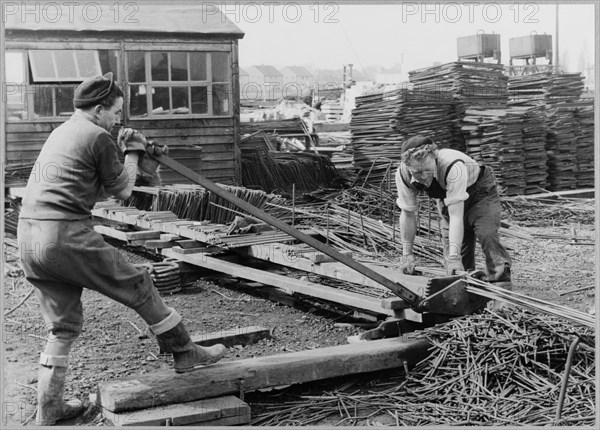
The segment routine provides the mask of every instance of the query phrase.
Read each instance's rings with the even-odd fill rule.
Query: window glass
[[[46,85],[37,85],[33,86],[34,114],[35,117],[49,117],[54,116],[53,107],[53,99],[54,87]]]
[[[171,81],[188,81],[188,76],[187,53],[183,52],[175,52],[170,54],[171,58]]]
[[[66,82],[83,81],[85,78],[101,74],[101,71],[98,51],[72,50],[29,50],[29,57],[32,75],[30,80],[34,83],[39,82]]]
[[[168,81],[168,57],[167,53],[153,52],[151,55],[151,81]]]
[[[98,52],[92,51],[74,51],[75,55],[75,61],[78,67],[80,77],[85,78],[92,77],[97,75],[99,71],[97,65]],[[113,71],[116,77],[116,70]]]
[[[129,82],[146,82],[145,63],[144,59],[145,53],[143,52],[128,52],[128,76]]]
[[[58,74],[58,77],[73,77],[78,76],[78,72],[75,61],[75,58],[72,51],[55,51],[53,55],[55,61]]]
[[[153,114],[166,114],[170,110],[169,95],[169,87],[154,87],[152,94],[152,104]]]
[[[119,56],[119,52],[112,50],[100,50],[98,52],[101,70],[101,73],[104,74],[108,72],[113,72],[117,76],[120,69]]]
[[[57,86],[55,90],[56,98],[56,116],[67,116],[71,115],[74,111],[73,102],[74,93],[76,86]]]
[[[216,84],[212,86],[213,115],[229,115],[229,104],[228,89],[228,85],[216,85]]]
[[[6,51],[5,53],[6,63],[6,81],[5,85],[6,91],[7,120],[22,120],[27,118],[26,108],[24,95],[25,69],[25,57],[23,52],[17,51],[16,52]]]
[[[211,54],[212,70],[212,82],[229,82],[229,65],[228,63],[229,53],[225,52],[214,52]]]
[[[175,87],[171,89],[172,93],[172,98],[173,114],[189,114],[188,91],[188,87]]]
[[[191,87],[191,104],[192,114],[204,114],[208,113],[208,100],[207,87]]]
[[[148,114],[147,109],[147,100],[146,93],[147,95],[146,85],[130,85],[130,116],[145,116]]]
[[[191,80],[196,81],[207,81],[207,76],[206,53],[196,52],[190,52],[190,64]]]
[[[54,62],[51,51],[45,51],[29,51],[30,61],[31,66],[33,74],[33,80],[46,80],[53,79],[57,76],[54,67]]]

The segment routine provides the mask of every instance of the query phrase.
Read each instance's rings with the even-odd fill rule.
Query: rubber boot
[[[36,415],[36,424],[42,426],[49,426],[54,425],[57,421],[75,417],[83,413],[84,409],[83,403],[78,400],[71,400],[67,402],[63,401],[64,387],[67,367],[40,365],[38,376],[38,405]]]
[[[196,367],[211,364],[220,360],[225,354],[227,349],[224,345],[218,344],[208,347],[204,347],[194,344],[184,326],[178,313],[174,309],[169,317],[157,324],[150,326],[151,331],[156,335],[159,347],[163,351],[172,353],[174,358],[174,368],[177,373],[183,373],[192,371]]]

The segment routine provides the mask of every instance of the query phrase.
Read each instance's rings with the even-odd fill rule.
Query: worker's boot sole
[[[194,370],[197,368],[218,362],[225,354],[227,350],[225,346],[219,344],[209,347],[203,347],[193,344],[193,350],[177,353],[173,353],[174,359],[174,368],[177,373],[186,373]]]

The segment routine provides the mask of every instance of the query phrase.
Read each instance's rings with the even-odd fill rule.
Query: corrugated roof
[[[15,7],[6,8],[4,15],[6,19],[5,28],[8,30],[59,31],[81,31],[104,32],[122,31],[131,32],[175,33],[205,34],[209,35],[224,34],[242,38],[245,33],[213,5],[154,5],[143,2],[106,4],[79,2],[49,3],[36,2],[26,7],[21,3],[14,3]]]
[[[287,69],[292,73],[297,76],[312,76],[312,73],[310,72],[305,68],[301,66],[288,66],[281,70],[285,70]]]
[[[256,69],[261,73],[266,76],[283,76],[275,67],[268,65],[253,65],[255,66],[250,66]]]

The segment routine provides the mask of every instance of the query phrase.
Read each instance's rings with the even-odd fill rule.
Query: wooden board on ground
[[[233,396],[220,397],[184,403],[156,407],[128,412],[118,413],[102,408],[102,415],[115,426],[187,426],[191,425],[202,426],[217,426],[240,425],[248,423],[251,417],[251,411],[249,405],[238,398]]]
[[[121,379],[99,382],[98,387],[98,404],[113,412],[122,412],[191,401],[237,393],[241,390],[248,392],[263,388],[303,383],[346,375],[376,371],[414,365],[429,354],[430,342],[424,338],[405,338],[401,337],[346,345],[329,347],[312,350],[212,364],[188,373],[178,374],[171,370],[156,373],[130,376]]]

